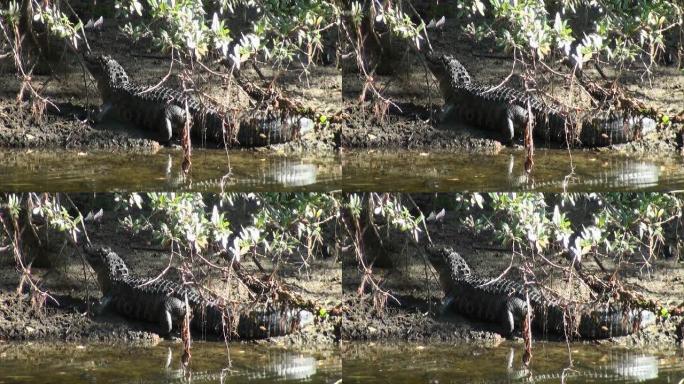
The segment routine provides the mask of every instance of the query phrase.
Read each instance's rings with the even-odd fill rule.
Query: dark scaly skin
[[[502,324],[508,334],[521,327],[522,321],[527,314],[526,291],[524,285],[518,282],[503,278],[489,284],[492,279],[484,278],[472,274],[466,262],[460,255],[449,248],[427,247],[428,259],[440,275],[440,282],[445,292],[446,304],[458,312],[475,319]],[[543,295],[535,287],[529,286],[527,291],[533,311],[533,326],[539,330],[564,336],[566,328],[572,332],[567,335],[571,336],[574,330],[580,338],[597,339],[632,334],[636,328],[648,325],[655,320],[655,315],[648,311],[626,311],[613,307],[598,307],[583,303],[570,302],[548,294]]]
[[[93,248],[85,247],[86,260],[96,272],[103,294],[103,304],[111,307],[118,313],[128,318],[156,323],[160,324],[160,333],[167,334],[175,327],[179,326],[185,315],[185,295],[192,312],[191,326],[199,331],[224,336],[224,328],[229,331],[232,320],[231,312],[234,308],[220,309],[217,298],[200,296],[198,291],[165,279],[159,279],[146,285],[152,279],[132,276],[124,262],[118,255],[107,248]],[[312,320],[313,315],[307,311],[292,309],[278,309],[268,305],[256,305],[240,311],[237,334],[240,339],[257,339],[290,334]]]
[[[655,128],[655,122],[649,118],[628,116],[606,111],[602,111],[585,116],[566,110],[559,105],[548,105],[538,98],[519,90],[504,86],[489,91],[495,87],[474,83],[464,66],[452,56],[428,54],[426,60],[430,69],[440,84],[440,90],[445,100],[445,108],[443,117],[453,117],[464,123],[500,133],[505,141],[511,141],[514,137],[522,135],[528,120],[527,101],[529,101],[535,124],[533,132],[537,137],[553,142],[590,147],[597,147],[623,143],[632,141]]]
[[[89,56],[84,59],[88,69],[97,82],[103,101],[103,113],[112,115],[121,120],[132,123],[153,132],[159,132],[159,141],[168,142],[174,137],[178,138],[185,124],[185,110],[186,102],[191,118],[191,136],[196,139],[217,144],[225,143],[244,147],[255,147],[288,142],[299,136],[301,125],[311,120],[280,115],[270,111],[259,110],[247,115],[237,116],[238,125],[235,140],[230,136],[232,116],[225,116],[225,126],[223,116],[217,109],[202,105],[198,99],[181,91],[161,86],[146,92],[150,87],[131,82],[123,67],[109,56]]]

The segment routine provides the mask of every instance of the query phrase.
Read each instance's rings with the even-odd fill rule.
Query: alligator
[[[144,86],[132,82],[123,68],[117,61],[106,55],[87,55],[84,60],[87,68],[96,81],[103,101],[98,120],[109,117],[133,124],[155,133],[160,142],[168,142],[179,137],[186,123],[186,105],[190,116],[191,127],[190,131],[191,137],[206,142],[211,142],[218,145],[226,144],[244,147],[256,147],[287,142],[292,140],[312,129],[314,124],[310,118],[290,116],[267,109],[258,109],[247,114],[236,117],[220,112],[218,107],[205,103],[185,92],[163,86]]]
[[[586,113],[575,112],[558,104],[548,104],[532,94],[505,86],[492,86],[474,83],[466,69],[454,56],[429,53],[425,55],[428,67],[438,81],[445,104],[440,117],[441,122],[451,118],[461,122],[495,132],[500,132],[504,142],[512,142],[515,137],[521,137],[528,122],[528,101],[533,116],[535,136],[548,141],[574,146],[599,147],[628,142],[655,130],[656,123],[653,119],[646,117],[631,116],[613,111],[593,111]]]
[[[594,305],[587,303],[568,301],[551,293],[543,292],[533,286],[526,286],[522,283],[504,278],[494,280],[478,276],[472,273],[466,261],[450,248],[429,246],[426,250],[430,262],[438,272],[440,282],[445,292],[444,309],[451,308],[468,317],[488,322],[501,323],[506,334],[511,335],[517,329],[521,329],[522,323],[528,312],[526,292],[532,309],[532,326],[543,332],[572,337],[576,335],[586,339],[598,339],[626,335],[655,322],[655,314],[646,310],[624,310],[611,305]]]
[[[155,280],[131,275],[124,261],[107,247],[84,246],[84,251],[87,261],[96,273],[98,282],[103,292],[103,297],[96,309],[97,314],[109,307],[126,318],[157,323],[161,335],[168,335],[176,325],[177,329],[186,315],[185,297],[192,312],[191,327],[200,331],[204,334],[213,334],[230,338],[232,330],[236,330],[237,336],[241,339],[259,339],[289,334],[313,322],[313,314],[309,311],[284,307],[280,308],[265,304],[258,304],[238,309],[238,316],[229,308],[221,309],[221,298],[201,294],[195,289],[161,278]],[[232,326],[237,319],[237,326]]]

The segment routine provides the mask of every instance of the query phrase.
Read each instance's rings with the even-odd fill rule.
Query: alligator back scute
[[[500,281],[487,285],[491,280],[475,277],[466,277],[461,283],[455,284],[452,293],[452,307],[459,313],[471,318],[500,324],[507,333],[512,332],[515,327],[521,320],[525,312],[526,304],[515,293],[517,287],[509,281]],[[513,317],[509,317],[509,312]]]
[[[156,281],[150,284],[147,284],[149,280],[130,276],[123,279],[115,280],[112,285],[112,304],[117,312],[127,317],[138,320],[153,322],[162,322],[162,315],[166,309],[166,304],[168,299],[174,297],[182,297],[183,292],[178,292],[180,286],[174,282],[162,279]],[[171,308],[173,321],[176,321],[184,315],[184,309],[180,307]]]

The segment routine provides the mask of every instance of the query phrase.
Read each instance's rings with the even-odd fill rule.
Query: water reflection
[[[317,156],[298,155],[286,156],[279,154],[248,151],[196,150],[193,153],[191,174],[186,178],[181,171],[182,154],[177,150],[165,149],[157,153],[45,151],[0,151],[0,189],[7,192],[46,191],[75,192],[98,191],[169,191],[176,190],[217,192],[234,190],[243,191],[294,191],[298,190],[323,191],[337,190],[342,176],[340,160],[333,154]]]
[[[566,150],[540,150],[535,153],[534,166],[530,175],[525,170],[525,154],[519,151],[508,150],[503,153],[493,155],[470,153],[400,151],[396,152],[356,151],[345,152],[343,159],[343,171],[346,188],[352,190],[375,191],[379,189],[412,192],[441,191],[537,191],[552,192],[575,191],[667,191],[684,189],[684,158],[676,156],[652,158],[646,157],[637,158],[618,156],[600,152],[574,152],[570,155]]]
[[[521,364],[516,370],[514,360],[515,352],[514,348],[510,348],[507,367],[508,377],[513,382],[533,383],[546,382],[564,382],[570,379],[586,381],[607,382],[628,382],[637,383],[658,378],[658,358],[654,355],[622,350],[602,355],[595,367],[589,368],[568,367],[556,372],[536,372],[532,369]]]
[[[446,344],[442,343],[423,345],[408,343],[385,345],[362,343],[350,343],[343,352],[345,383],[411,383],[418,382],[441,383],[596,383],[610,382],[615,383],[677,383],[684,378],[684,359],[680,350],[668,349],[641,350],[637,348],[627,349],[608,345],[570,344],[547,342],[534,344],[532,361],[527,368],[523,363],[521,343],[505,342],[500,346],[494,347],[468,343]]]
[[[184,177],[181,170],[173,171],[173,159],[169,154],[167,170],[167,178],[170,185],[177,185],[176,189],[199,191],[222,191],[238,187],[243,188],[271,188],[276,187],[288,189],[316,185],[319,165],[299,159],[281,158],[275,158],[267,159],[254,168],[245,170],[237,169],[219,177],[208,179],[200,177],[198,181],[195,176]]]
[[[0,343],[0,383],[27,383],[46,382],[58,384],[119,382],[152,383],[269,383],[273,382],[292,383],[338,383],[342,376],[342,361],[336,346],[320,347],[310,351],[266,345],[236,344],[227,349],[223,342],[193,342],[192,357],[185,368],[181,361],[182,347],[180,343],[165,342],[158,346],[150,347],[121,344],[106,345],[98,344],[79,345],[66,343],[51,344],[29,343]]]
[[[515,190],[549,190],[553,191],[573,189],[579,187],[592,191],[598,189],[602,190],[609,189],[639,190],[653,188],[659,186],[660,168],[655,162],[636,159],[620,158],[610,159],[597,165],[590,173],[585,171],[584,167],[580,168],[583,173],[578,173],[574,166],[570,165],[571,172],[563,177],[537,181],[533,175],[529,175],[522,169],[516,169],[515,162],[515,156],[510,155],[509,159],[508,174],[510,178],[511,187]]]
[[[173,356],[172,349],[168,347],[168,352],[164,374],[165,382],[192,383],[204,383],[208,382],[223,383],[234,381],[238,379],[253,382],[257,381],[280,382],[311,382],[317,371],[317,361],[315,357],[302,353],[291,352],[283,350],[266,352],[260,355],[248,365],[241,361],[236,361],[225,367],[212,370],[196,370],[191,367],[184,367],[180,361],[175,362],[179,368],[173,369]]]
[[[576,152],[571,155],[561,150],[541,150],[536,152],[533,172],[528,175],[524,169],[525,155],[517,150],[495,155],[445,152],[424,153],[409,151],[381,152],[375,151],[345,151],[341,154],[287,155],[248,151],[194,150],[191,175],[183,178],[181,170],[182,154],[176,150],[165,149],[156,154],[96,152],[89,153],[61,152],[0,151],[0,189],[7,192],[20,191],[143,191],[178,190],[215,192],[236,190],[265,191],[390,191],[405,192],[448,191],[592,191],[596,192],[648,190],[667,191],[684,189],[684,157],[664,156],[657,158],[633,158],[593,152]]]

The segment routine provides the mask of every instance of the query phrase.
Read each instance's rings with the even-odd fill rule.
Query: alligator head
[[[426,62],[430,70],[440,83],[440,89],[444,97],[446,97],[452,93],[454,88],[465,85],[470,84],[472,79],[463,65],[451,55],[439,55],[433,52],[430,52],[425,55]]]
[[[109,56],[103,55],[86,55],[84,59],[87,68],[98,84],[98,87],[102,92],[104,88],[110,87],[114,87],[128,84],[129,80],[128,76],[122,66]]]
[[[466,261],[457,253],[451,248],[445,247],[430,246],[426,248],[428,259],[432,265],[439,274],[439,279],[442,286],[445,290],[449,291],[455,279],[456,280],[462,278],[471,274],[471,271]]]
[[[103,291],[107,291],[111,280],[129,275],[129,270],[122,259],[108,247],[99,247],[85,246],[84,249],[86,257],[86,260],[96,273],[98,277],[98,281],[102,287]]]

